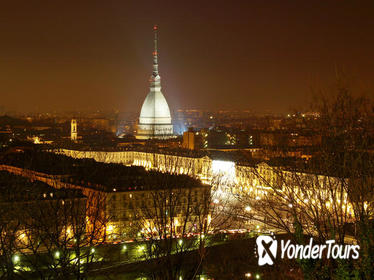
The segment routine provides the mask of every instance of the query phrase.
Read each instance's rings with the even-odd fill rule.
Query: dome
[[[154,91],[151,89],[143,103],[141,110],[139,121],[139,124],[171,124],[171,117],[169,107],[167,102],[164,96],[160,90],[156,90]]]
[[[147,139],[156,138],[163,139],[170,138],[173,134],[173,130],[172,121],[168,104],[165,98],[160,89],[160,86],[156,86],[158,85],[160,79],[158,75],[152,82],[153,85],[151,85],[150,90],[143,103],[140,114],[137,135],[137,139]]]

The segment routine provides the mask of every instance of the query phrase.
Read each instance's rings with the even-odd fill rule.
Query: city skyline
[[[130,1],[108,0],[22,1],[3,3],[0,12],[0,279],[72,279],[165,280],[374,279],[374,0],[344,1],[339,0],[307,1],[243,0],[231,1]]]
[[[289,1],[280,3],[240,2],[235,5],[229,5],[219,1],[214,4],[193,2],[172,4],[167,2],[154,4],[144,1],[137,4],[93,1],[88,6],[81,1],[61,4],[34,2],[16,6],[11,3],[5,4],[2,10],[2,53],[0,60],[1,105],[6,110],[29,111],[74,110],[101,110],[140,111],[141,104],[147,93],[147,81],[151,67],[152,43],[149,39],[152,25],[158,24],[162,30],[160,45],[160,72],[163,77],[164,94],[173,110],[193,108],[205,110],[251,110],[255,112],[285,112],[293,108],[305,107],[313,89],[328,88],[334,81],[337,70],[345,72],[354,80],[359,92],[369,92],[374,88],[373,81],[374,68],[371,57],[374,44],[374,21],[371,15],[373,4],[367,1],[359,3],[334,1],[323,3],[293,3]]]

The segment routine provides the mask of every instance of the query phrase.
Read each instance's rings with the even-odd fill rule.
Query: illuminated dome
[[[153,72],[150,78],[150,90],[142,106],[138,126],[136,138],[139,139],[150,139],[154,138],[159,139],[165,139],[173,137],[173,127],[169,107],[165,98],[161,91],[161,79],[158,73],[158,64],[157,41],[157,25],[154,28],[155,37],[154,41],[155,45],[155,49],[153,53]]]

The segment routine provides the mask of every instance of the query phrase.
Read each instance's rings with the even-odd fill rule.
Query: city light
[[[13,257],[13,261],[14,263],[18,263],[20,261],[20,257],[18,255],[14,255]]]
[[[211,166],[213,179],[217,179],[220,180],[221,184],[224,185],[231,185],[235,183],[236,179],[236,174],[235,163],[231,161],[213,160]]]

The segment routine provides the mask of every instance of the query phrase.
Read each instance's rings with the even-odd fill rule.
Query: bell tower
[[[77,121],[76,119],[72,119],[71,122],[71,140],[73,141],[77,141],[78,137],[77,130]]]

